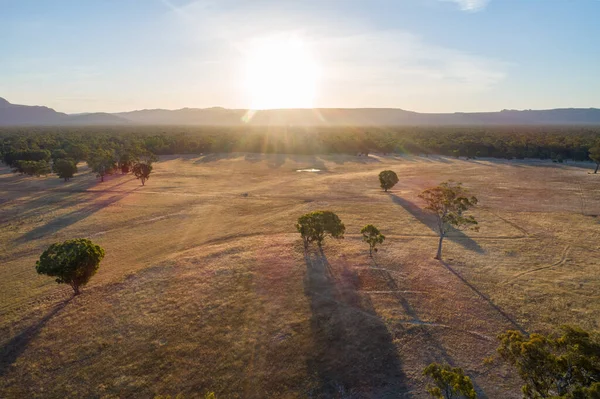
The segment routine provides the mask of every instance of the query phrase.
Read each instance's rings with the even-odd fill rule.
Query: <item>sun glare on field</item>
[[[307,46],[301,39],[293,37],[271,37],[258,40],[251,41],[247,53],[245,85],[251,100],[251,106],[254,110],[280,108],[313,108],[317,82],[317,65]]]

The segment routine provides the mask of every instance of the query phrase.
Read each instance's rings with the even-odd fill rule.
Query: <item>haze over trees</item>
[[[107,175],[113,174],[117,166],[117,161],[112,151],[106,150],[98,150],[90,155],[88,160],[88,164],[92,170],[101,180],[101,182],[104,182],[104,177]]]
[[[443,240],[451,229],[459,230],[468,229],[477,229],[477,222],[473,216],[464,216],[464,213],[477,204],[478,200],[475,196],[468,197],[468,191],[459,183],[448,181],[422,192],[419,197],[426,202],[426,210],[434,215],[439,236],[438,248],[435,259],[441,260]]]
[[[589,151],[589,156],[592,161],[596,163],[596,168],[595,166],[594,174],[596,174],[600,166],[600,145],[596,145],[598,146],[592,147]]]
[[[366,128],[325,127],[305,128],[297,127],[264,129],[250,126],[240,127],[158,127],[144,126],[92,127],[30,127],[0,128],[0,156],[9,167],[14,160],[33,160],[18,154],[24,151],[52,151],[62,149],[76,162],[87,160],[90,154],[99,150],[109,150],[118,154],[122,148],[138,148],[159,155],[184,154],[197,154],[211,152],[248,152],[304,154],[356,154],[368,148],[371,153],[457,156],[470,158],[487,157],[509,159],[531,158],[553,160],[591,161],[590,149],[596,146],[600,136],[600,127],[542,127],[536,126],[514,127],[396,127],[372,131]]]
[[[390,170],[387,170],[380,172],[379,177],[380,185],[382,189],[386,192],[398,183],[399,179],[395,172]]]
[[[80,287],[86,285],[93,275],[97,272],[99,265],[105,254],[105,250],[88,239],[74,239],[58,243],[52,244],[47,250],[43,252],[40,258],[36,263],[36,269],[37,273],[52,277],[56,277],[56,282],[60,284],[69,284],[74,291],[74,295],[80,294]]]

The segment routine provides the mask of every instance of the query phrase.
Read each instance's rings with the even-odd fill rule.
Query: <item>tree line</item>
[[[304,154],[353,154],[374,152],[388,154],[440,155],[472,158],[487,157],[510,159],[536,158],[562,162],[570,160],[581,161],[595,161],[600,164],[600,127],[546,127],[530,126],[500,127],[391,127],[387,128],[351,127],[315,127],[311,128],[291,127],[183,127],[113,126],[109,127],[28,127],[0,128],[0,154],[3,159],[12,159],[10,154],[22,151],[48,151],[63,150],[75,161],[85,161],[89,155],[98,150],[116,151],[124,147],[137,147],[157,155],[188,154],[197,154],[209,152],[242,152]]]

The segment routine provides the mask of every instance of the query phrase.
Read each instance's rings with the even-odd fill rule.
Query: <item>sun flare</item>
[[[245,80],[246,88],[251,100],[251,106],[254,110],[281,108],[313,108],[318,75],[316,63],[310,51],[301,39],[294,37],[271,37],[252,41],[248,47]]]

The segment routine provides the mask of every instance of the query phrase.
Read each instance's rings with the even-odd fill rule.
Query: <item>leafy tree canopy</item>
[[[56,277],[56,282],[60,284],[64,283],[70,285],[73,289],[76,295],[80,293],[80,287],[86,284],[97,271],[100,263],[106,252],[99,246],[86,239],[74,239],[59,243],[52,244],[46,251],[44,251],[36,265],[36,269],[37,273],[47,275],[52,277]]]
[[[591,333],[577,327],[569,326],[562,326],[559,334],[550,335],[534,334],[527,336],[518,331],[508,331],[499,336],[500,344],[498,351],[501,358],[515,368],[524,383],[522,388],[524,397],[529,399],[546,398],[598,398],[600,391],[600,335],[596,333]]]
[[[477,395],[470,377],[466,376],[461,368],[453,368],[447,364],[441,365],[437,363],[432,363],[423,370],[423,375],[430,377],[434,385],[430,385],[427,390],[433,398],[440,399],[452,399],[457,398],[476,399]]]
[[[334,238],[342,238],[345,231],[345,226],[337,215],[330,211],[313,211],[315,212],[308,213],[300,217],[296,226],[302,237],[306,249],[311,242],[316,242],[320,248],[326,235],[329,235]]]
[[[398,177],[395,172],[394,172],[390,170],[385,170],[380,173],[379,176],[380,185],[382,189],[387,192],[389,188],[390,189],[397,184],[399,180]]]
[[[374,225],[370,224],[365,226],[361,229],[361,233],[363,236],[363,241],[369,244],[370,252],[370,256],[372,257],[373,252],[377,252],[378,249],[375,247],[379,244],[383,243],[385,237]]]

